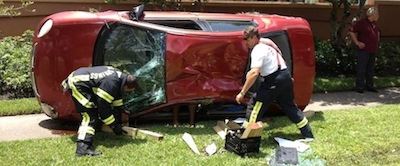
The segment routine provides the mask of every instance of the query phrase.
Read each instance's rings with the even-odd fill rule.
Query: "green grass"
[[[4,100],[0,100],[0,116],[8,116],[15,115],[28,114],[41,113],[40,107],[38,103],[37,99],[33,98],[24,98],[24,99]]]
[[[97,133],[95,142],[98,150],[103,152],[102,157],[87,157],[79,158],[74,156],[75,144],[73,135],[60,138],[31,140],[27,141],[0,142],[0,160],[3,165],[127,165],[266,165],[266,158],[278,144],[272,138],[278,136],[290,139],[299,138],[299,132],[294,125],[285,117],[278,117],[269,122],[269,126],[264,131],[261,146],[261,153],[242,158],[232,153],[223,151],[223,142],[211,127],[217,122],[213,121],[205,121],[197,123],[197,128],[182,126],[175,128],[169,125],[159,124],[149,125],[145,127],[151,130],[163,133],[165,137],[163,141],[158,141],[150,139],[132,139],[125,137],[118,137],[111,134]],[[309,119],[313,128],[316,139],[311,145],[315,157],[326,160],[327,165],[400,165],[400,125],[398,121],[400,116],[400,104],[396,105],[387,105],[369,108],[360,108],[337,111],[319,112]],[[208,144],[215,142],[219,148],[218,154],[208,157],[203,154],[199,156],[194,154],[181,139],[184,132],[192,134],[199,148],[202,149]]]
[[[342,78],[336,77],[331,77],[329,78],[316,78],[314,82],[314,93],[323,92],[345,91],[348,91],[353,89],[355,85],[355,78],[346,77]],[[378,88],[393,87],[400,86],[400,77],[375,77],[374,80],[375,86]]]

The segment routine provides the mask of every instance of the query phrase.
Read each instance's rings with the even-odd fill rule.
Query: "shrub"
[[[376,66],[376,74],[382,76],[391,76],[395,75],[399,76],[400,70],[400,42],[398,41],[391,41],[387,42],[383,42],[381,43],[379,51],[377,55]]]
[[[0,91],[2,95],[8,95],[11,97],[29,97],[33,96],[32,88],[31,84],[30,75],[30,53],[32,49],[32,43],[33,31],[27,29],[21,36],[7,37],[3,38],[0,42],[0,84],[1,88]]]
[[[316,40],[315,44],[316,54],[316,69],[317,77],[326,77],[349,76],[354,76],[355,74],[356,57],[355,56],[355,48],[350,45],[345,46],[342,50],[342,55],[338,56],[335,53],[335,51],[329,40]],[[377,55],[375,69],[375,76],[400,76],[400,57],[400,42],[390,41],[392,42],[381,42],[379,51]]]

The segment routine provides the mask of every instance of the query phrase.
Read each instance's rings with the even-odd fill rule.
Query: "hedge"
[[[6,95],[11,98],[28,97],[32,97],[33,95],[30,77],[30,55],[32,48],[32,43],[33,31],[27,30],[20,36],[6,37],[0,40],[0,91],[2,95]]]
[[[317,77],[335,77],[342,76],[351,77],[355,75],[355,69],[356,61],[355,48],[351,45],[346,46],[343,48],[341,56],[336,56],[334,49],[329,40],[321,41],[317,39],[315,43],[316,55],[316,65]],[[375,73],[376,76],[400,76],[400,41],[389,41],[385,42],[381,42],[379,48],[376,58]]]

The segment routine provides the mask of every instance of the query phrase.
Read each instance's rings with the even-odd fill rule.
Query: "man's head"
[[[377,21],[379,19],[379,15],[378,10],[376,7],[371,7],[367,9],[366,14],[367,18],[371,21]]]
[[[250,26],[246,28],[243,33],[243,40],[245,40],[247,46],[251,49],[259,42],[260,36],[260,35],[256,27],[254,26]]]
[[[138,89],[138,86],[136,78],[132,75],[128,74],[126,80],[125,85],[124,83],[124,88],[123,88],[125,92],[130,92],[136,89]]]

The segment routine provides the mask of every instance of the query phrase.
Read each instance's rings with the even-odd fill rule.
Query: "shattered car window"
[[[166,33],[158,31],[138,28],[125,25],[119,25],[112,30],[107,39],[104,46],[104,64],[116,67],[122,71],[127,72],[133,75],[138,79],[139,89],[131,93],[125,95],[124,100],[125,106],[128,111],[133,112],[141,111],[142,110],[149,106],[164,103],[166,102],[165,89],[165,39]]]

